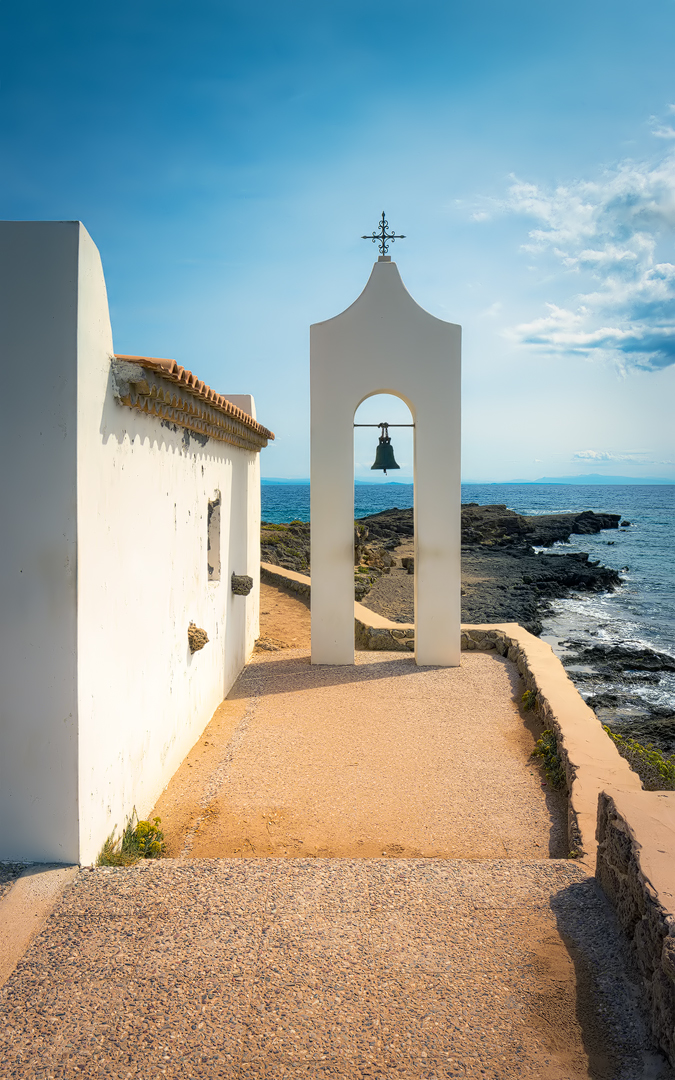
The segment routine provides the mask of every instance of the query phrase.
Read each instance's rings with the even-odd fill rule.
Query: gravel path
[[[531,714],[520,715],[517,702],[523,690],[514,665],[495,654],[463,653],[460,668],[419,668],[407,654],[362,652],[353,667],[311,666],[308,652],[291,649],[257,655],[244,671],[229,696],[151,813],[161,817],[170,855],[201,857],[296,856],[347,857],[535,858],[567,855],[565,800],[542,783],[541,773],[530,757],[536,737]]]
[[[593,1076],[604,1080],[673,1079],[660,1057],[651,1050],[610,908],[578,866],[564,861],[290,860],[170,860],[126,870],[82,870],[1,992],[0,1070],[2,1077],[29,1080],[197,1078],[300,1078],[357,1080],[362,1077],[494,1080],[571,1080]]]
[[[82,869],[68,887],[0,991],[0,1077],[15,1080],[219,1080],[357,1080],[361,1078],[517,1080],[675,1080],[648,1036],[634,977],[610,907],[580,865],[551,856],[565,852],[562,804],[543,784],[529,757],[536,733],[515,704],[522,690],[512,665],[494,655],[464,652],[460,669],[419,668],[402,654],[360,653],[353,668],[312,667],[305,649],[261,653],[250,663],[157,805],[172,851],[191,855],[123,869]]]

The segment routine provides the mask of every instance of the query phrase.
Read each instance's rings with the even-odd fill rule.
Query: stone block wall
[[[309,578],[299,574],[271,564],[261,563],[261,581],[280,587],[285,588],[307,598],[311,597],[311,583]]]
[[[675,849],[675,792],[608,793],[604,791],[599,796],[597,830],[598,849],[596,874],[598,882],[614,907],[619,922],[628,939],[641,978],[654,1036],[675,1067],[675,870],[672,854]]]

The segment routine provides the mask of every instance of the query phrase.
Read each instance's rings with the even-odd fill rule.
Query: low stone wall
[[[655,1037],[675,1067],[675,914],[675,792],[603,792],[599,796],[597,834],[597,880],[614,907],[620,924],[630,943],[634,958],[641,976]]]
[[[598,797],[605,788],[616,787],[631,791],[642,791],[641,782],[604,731],[595,713],[583,700],[549,645],[516,624],[485,625],[462,628],[463,647],[477,649],[482,651],[493,648],[515,664],[527,689],[535,694],[534,707],[545,726],[554,733],[559,754],[565,770],[568,792],[568,836],[570,852],[594,873],[597,846],[595,837]]]
[[[401,651],[405,652],[414,651],[415,647],[415,628],[407,625],[375,626],[355,616],[355,645],[357,649],[367,651]]]
[[[261,581],[288,589],[302,596],[309,598],[311,594],[311,579],[298,573],[267,563],[261,563]]]

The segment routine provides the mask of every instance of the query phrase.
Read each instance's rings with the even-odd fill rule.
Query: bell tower
[[[382,252],[360,297],[340,315],[310,327],[311,433],[311,564],[312,664],[354,664],[354,577],[353,564],[354,458],[353,432],[355,411],[364,399],[377,393],[399,396],[410,408],[414,425],[415,611],[415,658],[418,665],[458,666],[460,661],[460,559],[461,555],[460,422],[461,327],[441,320],[422,309],[407,292],[396,265],[386,253],[389,238],[383,214],[379,233],[372,234]]]

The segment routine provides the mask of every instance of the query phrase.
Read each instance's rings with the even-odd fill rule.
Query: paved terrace
[[[259,653],[245,671],[159,802],[171,858],[130,869],[81,869],[64,892],[1,992],[0,1075],[15,1078],[308,1078],[414,1077],[551,1080],[673,1078],[651,1041],[637,1002],[636,984],[610,908],[592,880],[565,852],[564,810],[529,759],[535,736],[516,704],[521,688],[513,666],[494,654],[464,653],[460,669],[418,669],[406,654],[361,653],[354,669],[312,668],[306,649]]]

